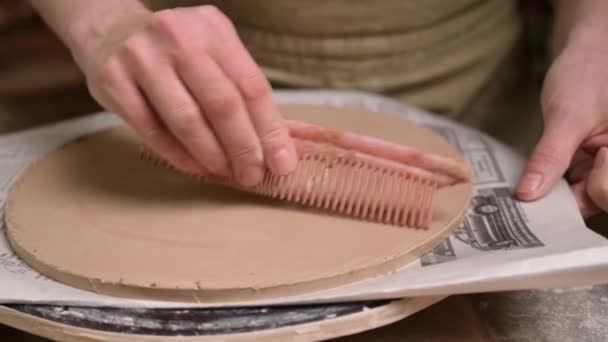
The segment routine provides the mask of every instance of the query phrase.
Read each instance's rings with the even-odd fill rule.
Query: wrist
[[[581,0],[575,1],[553,0],[555,7],[555,21],[553,39],[553,51],[556,56],[567,46],[573,44],[585,44],[601,42],[608,35],[608,1],[602,0]]]
[[[573,26],[564,42],[561,50],[556,52],[558,53],[565,48],[574,46],[581,48],[590,48],[586,51],[596,51],[605,50],[606,42],[606,37],[608,37],[608,27],[601,25],[589,25],[585,23]]]

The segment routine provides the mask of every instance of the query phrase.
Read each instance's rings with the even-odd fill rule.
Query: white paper
[[[475,173],[475,196],[464,224],[439,246],[416,261],[393,273],[334,289],[276,299],[230,303],[230,305],[251,305],[325,302],[436,295],[559,286],[596,284],[608,282],[608,240],[586,229],[568,185],[563,181],[546,197],[536,202],[526,203],[515,201],[511,194],[526,161],[505,146],[484,134],[451,121],[383,97],[355,92],[323,91],[278,91],[275,96],[278,102],[291,103],[324,104],[391,113],[434,129],[462,151]],[[205,303],[189,304],[169,302],[130,300],[105,296],[68,287],[42,276],[29,268],[11,251],[4,234],[4,226],[0,226],[0,303],[45,303],[97,306],[136,307],[197,307],[224,306],[226,303]],[[6,195],[13,181],[29,163],[75,137],[117,125],[123,122],[116,116],[106,112],[89,117],[81,118],[45,127],[8,135],[0,136],[0,203],[3,209]],[[4,224],[2,208],[0,218]]]

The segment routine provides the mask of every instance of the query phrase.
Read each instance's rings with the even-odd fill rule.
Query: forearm
[[[557,56],[571,39],[583,39],[586,35],[608,34],[608,1],[604,0],[553,0],[555,11],[555,18],[553,38],[553,51]]]
[[[116,25],[127,25],[139,21],[135,19],[150,12],[137,0],[61,0],[57,1],[41,0],[29,0],[32,5],[47,23],[70,49],[77,60],[81,50],[87,50],[92,42],[98,38],[107,35]]]

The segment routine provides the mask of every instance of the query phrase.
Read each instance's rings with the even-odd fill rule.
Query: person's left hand
[[[596,31],[587,31],[571,37],[551,67],[546,77],[541,98],[545,126],[543,134],[530,158],[525,172],[517,189],[517,196],[523,200],[535,200],[547,194],[565,173],[569,169],[567,177],[577,201],[582,214],[586,218],[602,211],[608,211],[608,44],[604,35]]]

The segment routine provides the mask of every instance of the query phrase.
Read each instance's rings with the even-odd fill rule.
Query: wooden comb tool
[[[295,144],[299,160],[296,169],[288,175],[278,176],[267,170],[262,182],[251,188],[243,188],[234,179],[209,175],[190,175],[218,184],[296,204],[366,221],[416,228],[428,228],[432,221],[432,205],[436,189],[470,181],[469,169],[457,161],[410,147],[351,132],[346,132],[297,121],[288,121],[289,132]],[[141,154],[142,158],[172,168],[168,163],[144,147]]]

